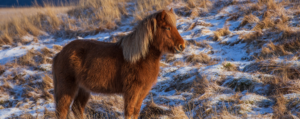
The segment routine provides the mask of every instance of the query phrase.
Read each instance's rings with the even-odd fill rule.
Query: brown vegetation
[[[250,24],[259,22],[259,18],[252,14],[248,15],[245,15],[242,22],[241,23],[239,27],[242,27],[249,23],[250,23]]]
[[[201,54],[196,55],[198,54],[192,54],[185,57],[186,62],[195,64],[197,63],[201,63],[209,65],[212,65],[216,63],[216,61],[215,61],[209,56],[205,53],[199,53]]]
[[[214,32],[213,40],[218,41],[222,40],[221,39],[221,36],[225,36],[230,34],[232,32],[230,32],[228,27],[223,27],[225,28],[218,29],[218,30]]]
[[[224,68],[228,71],[237,71],[238,69],[238,67],[233,64],[228,62],[225,62],[222,64]]]

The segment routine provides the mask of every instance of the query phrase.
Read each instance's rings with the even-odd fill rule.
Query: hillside
[[[43,5],[45,3],[56,5],[66,4],[71,3],[77,2],[80,0],[0,0],[0,7],[28,7],[33,6],[37,4],[39,5]]]
[[[157,82],[143,102],[140,114],[141,118],[180,119],[220,119],[262,118],[273,119],[282,118],[299,119],[300,115],[300,24],[300,3],[296,0],[214,0],[143,0],[139,1],[121,0],[112,1],[108,0],[89,0],[65,13],[55,14],[50,10],[42,14],[10,23],[10,27],[1,27],[0,42],[0,118],[54,118],[53,82],[51,69],[53,56],[57,53],[68,43],[76,39],[84,39],[115,43],[123,36],[131,32],[138,22],[146,16],[159,10],[173,8],[177,16],[177,28],[180,34],[186,41],[186,49],[180,54],[164,54],[160,62],[160,71]],[[114,95],[92,94],[85,111],[87,118],[124,118],[123,109],[123,95]],[[74,116],[71,112],[70,117]]]

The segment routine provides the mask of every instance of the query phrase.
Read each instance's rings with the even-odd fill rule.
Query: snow
[[[145,108],[147,103],[153,100],[157,105],[163,109],[168,110],[170,106],[185,105],[192,101],[197,106],[202,106],[205,104],[210,104],[208,110],[215,108],[219,108],[224,102],[226,108],[231,106],[236,109],[241,114],[248,114],[249,119],[250,117],[261,114],[264,115],[273,113],[272,107],[276,102],[265,95],[270,91],[271,85],[265,83],[261,77],[271,77],[273,74],[266,74],[254,73],[257,71],[246,68],[256,61],[252,60],[244,60],[253,56],[253,53],[247,53],[247,48],[249,44],[241,42],[240,34],[254,32],[246,29],[235,29],[240,25],[242,18],[235,21],[226,21],[230,14],[238,11],[236,5],[230,5],[220,10],[217,14],[213,13],[209,13],[205,16],[193,19],[183,16],[177,19],[178,30],[181,36],[186,40],[206,41],[212,48],[201,48],[197,46],[189,45],[182,53],[174,55],[175,60],[171,62],[165,62],[164,57],[160,63],[165,65],[160,68],[160,73],[156,84],[150,92],[151,96],[147,96],[142,105],[141,110]],[[62,46],[76,39],[74,38],[69,39],[55,38],[52,35],[44,38],[39,39],[39,43],[30,43],[20,46],[1,46],[6,48],[0,51],[0,64],[3,65],[13,61],[17,58],[26,54],[28,50],[33,49],[40,50],[45,47],[52,49],[54,44]],[[38,83],[42,82],[42,78],[46,72],[51,72],[51,64],[41,64],[37,67],[42,71],[37,71],[30,68],[17,68],[6,70],[0,77],[0,86],[4,85],[4,78],[14,74],[14,71],[21,75],[26,81],[33,77],[37,78],[31,83]],[[38,100],[39,105],[34,106],[30,109],[22,110],[16,107],[0,109],[0,118],[6,118],[11,116],[12,114],[19,115],[27,112],[33,115],[37,115],[45,110],[54,111],[55,109],[53,101]],[[132,23],[133,17],[125,18],[121,23],[122,25],[113,31],[107,32],[101,32],[97,34],[84,37],[78,39],[95,39],[99,41],[105,41],[114,35],[123,34],[128,34],[133,27]],[[185,57],[192,54],[207,53],[214,50],[214,53],[207,54],[213,59],[219,60],[216,64],[210,65],[198,63],[196,66],[185,62]],[[24,87],[8,82],[15,94],[14,95],[4,94],[0,95],[0,101],[23,101]],[[203,90],[215,90],[201,94],[196,94],[192,84],[203,82],[195,82],[198,77],[205,77],[211,85],[216,82],[220,82],[220,85],[215,84],[211,87],[207,87]],[[211,40],[214,31],[224,27],[227,26],[232,33],[229,35],[221,37],[221,41],[215,41]],[[296,102],[295,107],[292,111],[300,111],[300,94],[296,93],[290,94],[285,94],[284,98],[290,102]],[[292,61],[286,61],[283,56],[271,61],[278,64],[281,63],[288,64],[295,68],[300,66],[300,59]],[[223,63],[230,63],[238,66],[238,71],[228,71],[224,68]],[[198,25],[194,28],[190,30],[185,30],[194,22],[203,23],[209,23],[213,26],[206,26]],[[33,41],[34,37],[27,35],[21,38],[29,42]],[[184,61],[184,66],[179,66],[173,65],[175,61]],[[169,7],[178,8],[180,5],[172,3]],[[34,102],[21,103],[21,107],[29,105]],[[224,45],[219,42],[225,42],[234,45]],[[101,108],[97,109],[103,112],[108,111]],[[236,93],[241,97],[233,98]],[[184,91],[176,90],[185,87]],[[122,112],[115,107],[112,107],[119,112]],[[190,112],[196,112],[197,107]],[[266,40],[274,40],[274,37]],[[235,101],[241,100],[240,104]],[[253,52],[260,52],[260,49]],[[199,31],[204,33],[197,33]],[[171,90],[166,91],[167,88]]]

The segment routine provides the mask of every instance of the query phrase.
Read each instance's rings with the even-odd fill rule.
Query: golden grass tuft
[[[53,81],[46,73],[45,75],[42,79],[42,86],[43,90],[47,90],[53,88],[52,84],[53,82]]]
[[[191,30],[195,28],[197,24],[194,22],[190,24],[190,26],[185,30],[187,31]]]
[[[57,12],[55,7],[46,5],[45,6],[42,10],[31,16],[21,15],[20,16],[22,17],[14,17],[9,21],[0,25],[0,30],[4,32],[0,32],[0,44],[11,44],[15,42],[21,41],[23,43],[20,38],[25,35],[32,35],[34,36],[45,35],[45,32],[53,32],[59,29],[59,27],[62,23],[62,21],[58,15],[57,17]]]
[[[205,53],[199,53],[201,54],[196,55],[198,54],[192,54],[185,57],[185,61],[188,63],[194,63],[192,64],[201,63],[209,65],[212,65],[216,63],[213,59],[212,61],[212,58]]]
[[[1,65],[0,66],[0,77],[5,71],[5,66]]]
[[[186,0],[187,6],[187,7],[192,8],[198,7],[206,9],[211,7],[212,6],[212,2],[209,0]]]
[[[214,32],[213,40],[216,41],[220,41],[221,40],[221,36],[225,36],[230,34],[232,32],[230,32],[228,27],[223,27],[225,28],[218,29],[218,30]]]
[[[223,67],[228,71],[238,71],[238,67],[234,64],[228,62],[224,62],[223,64],[222,62]]]
[[[26,54],[23,56],[19,58],[18,59],[18,64],[22,65],[26,65],[35,66],[36,64],[35,60],[32,58],[37,55],[36,54],[36,53],[34,49],[30,49],[32,50],[28,50]]]
[[[167,54],[165,57],[165,62],[167,62],[167,63],[175,61],[176,59],[174,56],[174,54]]]
[[[53,49],[57,51],[61,51],[63,47],[59,45],[53,45]]]
[[[263,29],[270,28],[274,27],[275,25],[274,21],[272,20],[270,19],[272,18],[267,17],[265,18],[260,22],[258,23],[257,24],[252,30],[257,31],[259,31]]]
[[[53,53],[54,54],[49,48],[45,47],[41,49],[41,52],[44,56],[53,57]]]
[[[151,101],[152,102],[150,102],[145,106],[143,110],[141,110],[140,117],[141,118],[158,118],[164,115],[172,115],[172,110],[168,109],[165,109]]]
[[[135,14],[134,12],[135,21],[139,21],[146,17],[147,16],[151,14],[149,11],[154,11],[152,10],[158,11],[164,9],[165,9],[166,6],[171,3],[171,0],[137,0],[136,3]]]
[[[196,77],[196,78],[193,84],[194,95],[197,96],[195,95],[200,95],[204,94],[206,90],[209,85],[209,81],[205,78],[207,77]]]
[[[196,40],[187,40],[186,43],[187,46],[192,45],[199,46],[197,47],[212,49],[212,46],[209,45],[206,40],[201,41],[197,42]]]
[[[299,46],[300,48],[300,42],[297,37],[293,38],[292,38],[288,40],[281,40],[281,43],[276,44],[276,45],[272,42],[268,43],[265,47],[262,48],[260,55],[261,56],[266,58],[274,56],[281,56],[288,55],[294,52],[298,52],[296,51],[300,49]]]
[[[262,32],[263,31],[255,31],[253,32],[245,33],[239,36],[241,37],[238,38],[248,41],[252,40],[250,41],[255,40],[257,39],[263,35]]]
[[[250,24],[259,22],[259,18],[252,14],[248,15],[245,15],[242,22],[241,23],[239,27],[242,27],[249,23],[250,23]]]

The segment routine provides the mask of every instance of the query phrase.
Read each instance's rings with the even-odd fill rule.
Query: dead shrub
[[[259,18],[252,14],[244,16],[243,20],[240,25],[239,27],[242,27],[249,23],[250,23],[250,24],[259,22]]]
[[[257,31],[261,31],[263,29],[268,28],[272,28],[276,25],[275,24],[273,20],[270,19],[272,18],[267,17],[265,18],[260,22],[258,23],[257,24],[252,30]]]
[[[190,26],[185,30],[188,31],[194,29],[196,27],[196,23],[194,22],[195,23],[191,23]]]
[[[300,42],[297,37],[294,37],[294,38],[287,40],[282,40],[278,39],[277,41],[278,41],[282,42],[275,45],[273,42],[268,43],[266,47],[263,47],[261,52],[260,55],[261,56],[265,58],[268,58],[274,56],[281,56],[288,55],[294,52],[297,52],[300,48],[299,49],[300,45]]]
[[[211,7],[212,6],[212,2],[209,0],[186,0],[187,5],[189,8],[193,8],[198,7],[205,8],[206,9]]]
[[[214,60],[213,62],[211,57],[210,57],[205,53],[201,53],[197,55],[196,54],[192,54],[188,56],[185,57],[186,62],[195,64],[198,63],[202,63],[210,65],[214,64]]]
[[[59,45],[53,45],[53,49],[57,51],[61,51],[63,47]]]
[[[36,68],[37,68],[39,64],[52,63],[52,59],[49,57],[52,57],[53,53],[51,50],[52,53],[51,54],[49,49],[47,49],[41,50],[46,53],[45,55],[42,53],[34,49],[29,49],[31,50],[28,50],[26,54],[18,58],[17,59],[17,64],[21,65],[22,66],[32,66]],[[48,55],[47,53],[48,51]]]
[[[41,51],[44,56],[53,57],[53,53],[54,54],[49,48],[45,47],[41,49]]]
[[[36,63],[33,57],[36,56],[36,51],[33,49],[29,50],[28,50],[26,54],[23,56],[19,58],[18,59],[18,64],[22,65],[26,65],[35,66],[36,64]]]
[[[50,111],[46,108],[45,107],[44,112],[42,119],[56,118],[56,115],[54,111]]]
[[[175,61],[176,59],[173,54],[167,54],[165,57],[165,62],[167,62],[167,63]]]
[[[207,48],[211,49],[213,47],[209,45],[206,40],[201,41],[197,42],[196,40],[187,40],[186,45],[192,45],[190,44],[203,48]]]
[[[242,39],[246,41],[251,41],[256,40],[263,35],[262,32],[263,31],[253,31],[255,32],[251,32],[240,35],[239,39]]]
[[[152,10],[158,11],[164,9],[167,5],[171,3],[171,0],[137,0],[136,3],[135,14],[134,12],[135,21],[139,21],[143,19],[145,17],[150,14],[149,11],[154,11]]]
[[[211,23],[201,22],[197,22],[197,25],[208,27],[212,27],[213,25]]]
[[[202,40],[204,41],[196,42],[196,44],[195,45],[203,48],[207,48],[212,49],[212,46],[209,45],[206,40]]]
[[[274,112],[273,118],[283,118],[287,113],[286,103],[287,103],[285,99],[282,94],[277,96],[276,97],[276,102],[272,109],[274,110],[273,114]]]
[[[1,65],[0,66],[0,77],[5,71],[5,66]]]
[[[42,79],[42,86],[43,90],[47,90],[53,88],[52,84],[53,82],[53,81],[46,73],[45,75]]]
[[[168,109],[165,109],[160,106],[159,106],[153,102],[149,102],[143,109],[140,114],[140,118],[158,118],[164,115],[172,115],[172,110]]]
[[[194,95],[200,95],[204,94],[208,86],[209,86],[209,81],[205,78],[207,77],[196,77],[196,79],[194,81],[193,86],[192,86],[194,91]]]
[[[218,30],[214,32],[213,40],[216,41],[220,41],[221,40],[221,36],[225,36],[230,34],[232,32],[230,32],[228,27],[223,27],[225,28],[218,29]]]
[[[238,67],[231,63],[227,62],[228,63],[225,62],[221,64],[223,65],[223,67],[228,71],[238,71]]]
[[[171,117],[173,119],[188,119],[188,118],[184,111],[182,106],[176,106],[178,107],[173,107],[171,110],[173,114]]]

